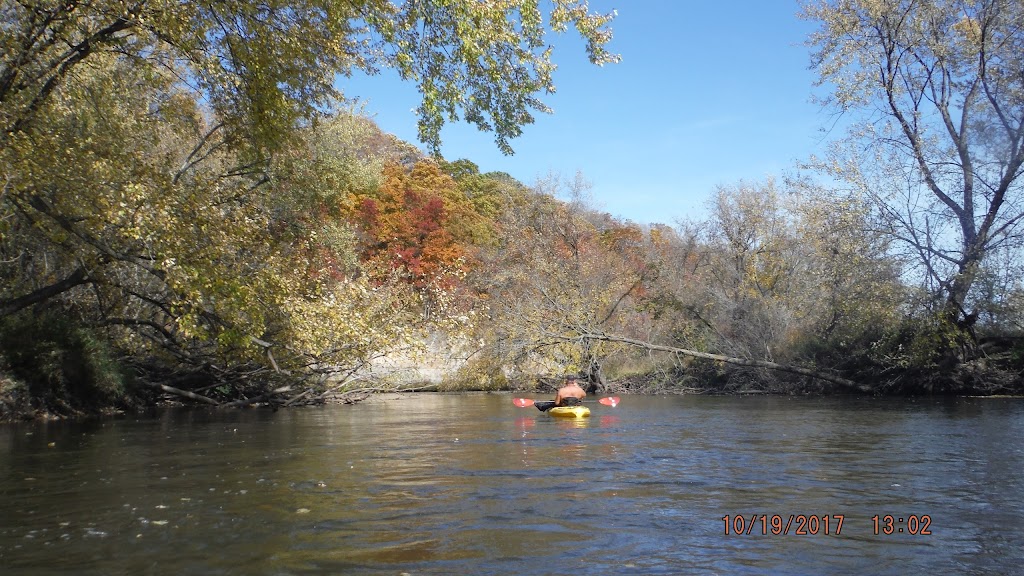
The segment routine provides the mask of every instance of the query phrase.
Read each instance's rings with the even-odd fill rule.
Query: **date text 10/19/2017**
[[[778,515],[758,514],[744,515],[723,515],[724,531],[725,536],[758,535],[841,535],[846,518],[843,514],[823,515]],[[914,535],[931,535],[931,515],[920,515],[912,514],[907,516],[875,515],[871,517],[873,535],[909,534]]]

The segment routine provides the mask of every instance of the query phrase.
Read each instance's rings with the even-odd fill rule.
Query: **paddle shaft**
[[[551,409],[555,406],[555,401],[536,401],[531,399],[521,398],[513,398],[513,403],[518,407],[536,406],[539,410],[544,411]],[[604,397],[599,399],[598,403],[611,407],[615,407],[620,401],[619,397],[613,397]],[[581,403],[589,403],[585,401],[581,401]]]

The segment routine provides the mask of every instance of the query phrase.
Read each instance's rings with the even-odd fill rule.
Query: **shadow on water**
[[[1018,496],[1022,493],[1024,401],[1007,399],[911,400],[770,398],[626,397],[616,409],[595,405],[590,419],[564,420],[512,404],[508,395],[420,395],[402,401],[284,411],[165,411],[148,418],[0,426],[0,562],[6,574],[453,574],[557,574],[580,570],[592,574],[858,574],[915,571],[968,574],[1013,573],[1024,559],[1024,510]],[[887,514],[892,516],[893,534],[884,534]],[[920,533],[927,517],[929,534]]]

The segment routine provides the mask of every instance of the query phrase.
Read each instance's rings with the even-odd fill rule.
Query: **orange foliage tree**
[[[432,284],[450,288],[469,264],[471,248],[467,222],[479,217],[453,179],[442,171],[434,161],[422,160],[408,170],[397,164],[385,166],[380,188],[372,193],[356,194],[351,204],[353,218],[361,232],[362,259],[378,265],[381,271],[399,271],[405,273],[415,286],[422,287]]]

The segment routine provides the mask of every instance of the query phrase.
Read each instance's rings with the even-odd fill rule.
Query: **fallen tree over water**
[[[804,376],[837,384],[845,388],[867,393],[872,392],[871,387],[824,371],[754,359],[734,357],[651,343],[640,340],[610,334],[598,333],[584,333],[576,338],[585,341],[592,340],[619,343],[642,348],[652,351],[663,352],[726,363],[739,366],[754,368],[761,368]]]

